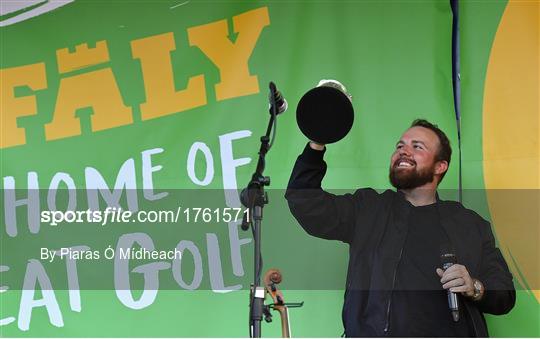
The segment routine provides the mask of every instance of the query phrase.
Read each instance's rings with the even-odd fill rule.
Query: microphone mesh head
[[[280,114],[284,112],[288,109],[288,104],[286,100],[286,99],[283,98],[283,104],[279,107],[278,108],[278,114]]]
[[[441,254],[441,263],[443,266],[447,264],[455,264],[457,263],[457,259],[455,254],[451,253],[443,253],[445,254]]]

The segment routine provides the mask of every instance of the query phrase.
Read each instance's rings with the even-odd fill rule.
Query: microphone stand
[[[242,223],[242,228],[245,232],[251,224],[253,233],[254,245],[254,279],[250,289],[250,310],[249,314],[250,324],[250,337],[255,338],[261,338],[261,322],[263,318],[264,310],[265,289],[261,284],[262,259],[261,254],[261,229],[264,205],[268,204],[268,196],[263,187],[270,185],[270,177],[264,176],[265,162],[265,157],[271,147],[270,138],[270,134],[275,124],[277,115],[276,98],[277,89],[274,83],[270,82],[269,86],[270,90],[270,118],[265,135],[260,138],[261,143],[259,151],[259,156],[256,169],[247,187],[242,190],[240,198],[242,203],[250,211],[249,215],[244,213],[244,219]]]

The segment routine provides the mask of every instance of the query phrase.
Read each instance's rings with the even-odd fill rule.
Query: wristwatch
[[[484,291],[484,287],[482,283],[477,279],[474,279],[473,281],[474,293],[472,297],[472,298],[474,301],[478,301],[483,297]]]

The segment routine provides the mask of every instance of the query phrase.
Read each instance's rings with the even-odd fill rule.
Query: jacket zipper
[[[387,304],[386,318],[386,322],[384,330],[385,335],[389,335],[389,326],[391,305],[392,297],[394,290],[397,272],[397,270],[401,260],[404,246],[404,243],[400,251],[397,264],[396,265],[393,274],[392,287],[390,293],[390,297]]]

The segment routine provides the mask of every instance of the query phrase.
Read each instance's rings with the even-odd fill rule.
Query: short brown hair
[[[434,132],[437,136],[439,140],[440,144],[439,150],[436,155],[436,161],[446,161],[450,166],[452,151],[449,139],[443,131],[435,124],[433,124],[428,121],[424,119],[417,119],[412,122],[411,127],[421,127],[426,128]],[[441,175],[439,182],[440,183],[444,177],[448,169]]]

